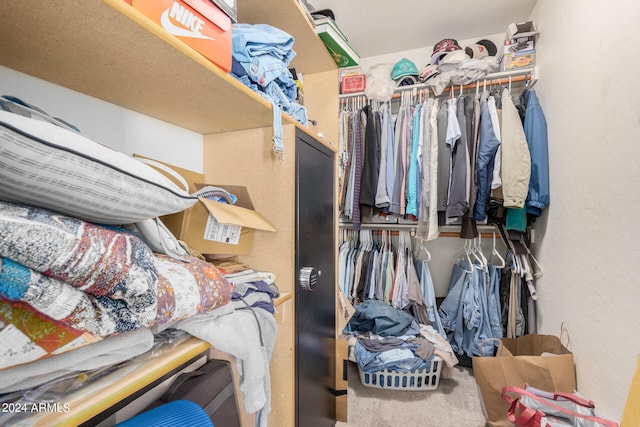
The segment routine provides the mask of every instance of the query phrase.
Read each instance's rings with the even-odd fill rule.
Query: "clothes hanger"
[[[533,275],[533,277],[538,278],[542,277],[543,273],[543,267],[533,255],[528,246],[524,245],[525,248],[527,252],[528,257],[532,260],[537,267],[537,271],[536,271],[532,269]]]
[[[488,272],[488,260],[484,255],[482,251],[481,244],[481,236],[479,233],[478,237],[473,239],[472,248],[474,256],[478,259],[479,265],[480,268]]]
[[[468,248],[469,240],[465,239],[463,246],[452,256],[451,260],[457,263],[465,258],[468,263],[470,267],[469,270],[465,269],[460,266],[465,272],[469,273],[473,273],[473,265]]]
[[[425,244],[425,239],[418,237],[416,238],[419,239],[420,243],[418,247],[417,253],[414,258],[418,258],[426,261],[430,261],[431,259],[431,255]],[[420,255],[423,251],[426,257],[422,258],[421,259]]]
[[[496,234],[494,231],[492,239],[492,250],[490,259],[492,259],[495,255],[495,257],[499,258],[500,264],[496,266],[501,269],[505,267],[506,263],[505,259],[502,257],[497,249],[496,244]]]

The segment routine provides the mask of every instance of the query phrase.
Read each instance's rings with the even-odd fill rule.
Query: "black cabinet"
[[[335,272],[334,199],[334,153],[305,133],[297,132],[295,169],[296,195],[295,201],[296,215],[296,249],[295,270],[297,275],[295,289],[295,418],[297,427],[312,427],[331,426],[335,424],[335,396],[333,390],[333,370],[335,354]]]

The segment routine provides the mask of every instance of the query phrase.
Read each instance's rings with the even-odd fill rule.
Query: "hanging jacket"
[[[523,207],[527,196],[531,171],[531,162],[529,149],[520,117],[518,112],[511,98],[509,91],[505,87],[502,98],[502,187],[504,203],[504,207],[508,208],[512,207],[519,208]]]
[[[488,107],[488,103],[486,99],[482,99],[480,106],[481,111],[480,116],[479,142],[476,163],[477,193],[475,203],[473,210],[473,219],[477,221],[483,221],[486,217],[487,205],[489,201],[494,168],[494,161],[500,142],[496,136]]]
[[[523,95],[526,106],[524,124],[524,130],[531,157],[531,175],[526,203],[527,213],[537,216],[541,216],[542,210],[549,204],[549,181],[548,158],[548,141],[546,120],[534,89],[528,89]]]

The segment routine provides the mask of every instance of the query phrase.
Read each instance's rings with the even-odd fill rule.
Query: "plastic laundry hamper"
[[[442,367],[442,359],[437,356],[433,356],[431,360],[430,365],[426,368],[405,372],[386,370],[388,369],[371,373],[365,373],[358,367],[360,379],[363,385],[367,387],[392,390],[421,391],[433,390],[437,388]]]
[[[191,401],[185,400],[175,400],[139,414],[115,426],[120,427],[214,427],[209,416],[202,407]]]

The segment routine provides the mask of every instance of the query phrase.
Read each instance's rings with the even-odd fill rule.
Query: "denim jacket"
[[[524,130],[530,153],[532,166],[526,205],[527,213],[531,214],[535,216],[540,216],[543,210],[549,202],[549,181],[548,158],[548,141],[546,120],[534,89],[529,89],[523,95],[526,105],[524,124]]]

